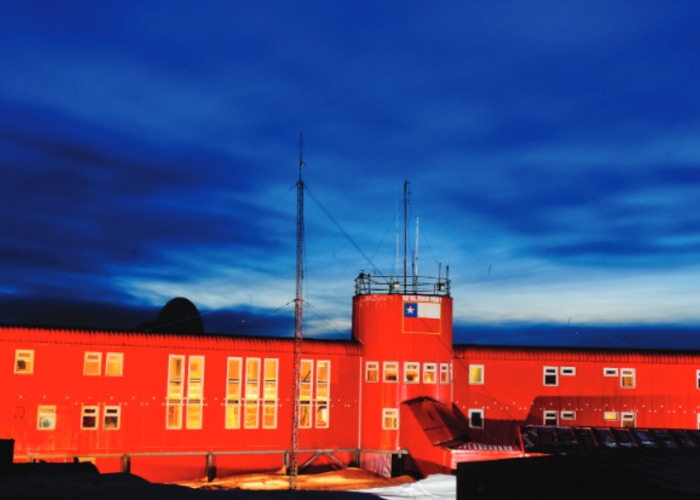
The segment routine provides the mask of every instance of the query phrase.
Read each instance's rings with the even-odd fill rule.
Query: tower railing
[[[451,280],[445,277],[415,276],[392,275],[388,276],[361,272],[355,279],[355,295],[382,294],[421,295],[427,295],[450,296],[451,286]]]

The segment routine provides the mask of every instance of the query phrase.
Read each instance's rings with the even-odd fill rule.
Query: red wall
[[[141,333],[69,331],[6,327],[0,329],[0,386],[3,390],[0,405],[0,438],[15,438],[15,456],[20,460],[58,456],[80,456],[201,452],[287,450],[291,447],[291,429],[293,344],[291,340],[261,339],[221,336],[150,335]],[[302,359],[330,361],[330,390],[329,427],[299,430],[299,449],[358,448],[358,422],[359,386],[356,382],[359,363],[359,346],[353,342],[311,341],[302,343]],[[276,429],[224,429],[228,356],[278,359],[278,416]],[[166,406],[168,382],[168,360],[170,355],[205,356],[202,429],[166,429]],[[104,352],[124,353],[123,377],[83,376],[84,355],[86,351],[103,352],[102,368],[104,372]],[[120,430],[105,430],[101,424],[97,430],[81,430],[81,411],[84,404],[100,406],[100,420],[105,406],[117,406],[121,408]],[[32,374],[14,374],[15,349],[34,349],[34,369]],[[56,426],[54,430],[37,430],[37,410],[39,405],[56,405]],[[254,458],[239,457],[238,464],[267,462],[270,468],[282,467],[282,454],[273,454]],[[204,457],[174,459],[179,463],[195,463],[198,478],[204,469]],[[133,457],[132,472],[138,470],[139,464],[158,460]],[[221,464],[235,462],[232,458],[220,458]]]

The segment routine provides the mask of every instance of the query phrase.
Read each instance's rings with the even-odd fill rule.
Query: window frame
[[[108,377],[122,377],[123,373],[124,353],[118,352],[107,352],[105,356],[105,371],[104,375]],[[117,365],[117,371],[113,372],[109,367]]]
[[[102,375],[102,352],[90,351],[85,351],[84,354],[83,372],[83,376],[98,377]],[[89,370],[89,367],[97,367],[93,370]],[[91,371],[95,371],[95,373],[91,373]],[[91,357],[96,359],[90,359]]]
[[[399,430],[399,412],[398,408],[382,408],[382,430]],[[389,422],[394,422],[389,425],[386,424]]]
[[[555,410],[543,410],[542,416],[543,418],[543,425],[548,426],[555,426],[559,425],[559,413]],[[548,423],[548,421],[552,421],[553,419],[554,423]]]
[[[100,421],[99,416],[99,405],[83,405],[81,408],[81,413],[80,430],[98,430]],[[93,426],[86,426],[85,423],[87,417],[93,419]]]
[[[34,368],[35,350],[31,349],[16,349],[15,353],[14,374],[27,375],[32,375],[34,372]],[[26,364],[25,367],[21,368],[18,366],[22,363]],[[28,360],[23,359],[25,356],[29,358]]]
[[[316,392],[314,418],[314,424],[316,428],[329,428],[330,404],[331,360],[316,360]],[[323,364],[325,367],[325,375],[322,377]],[[319,416],[325,414],[325,419]]]
[[[246,358],[245,381],[245,392],[243,402],[243,429],[255,429],[259,428],[259,421],[260,381],[261,357],[250,357]],[[251,368],[254,363],[258,365],[251,373]],[[250,374],[254,374],[256,378],[252,378]]]
[[[557,367],[553,366],[543,366],[543,385],[550,387],[557,387],[559,384],[559,378],[558,371]],[[548,383],[548,377],[554,377],[554,383]]]
[[[451,368],[450,363],[440,363],[439,383],[442,384],[448,385],[452,383]]]
[[[603,376],[606,377],[613,377],[617,378],[619,375],[619,368],[605,367],[603,369]]]
[[[469,385],[484,385],[485,381],[485,364],[469,364],[468,368],[469,370]]]
[[[243,357],[227,357],[227,369],[225,409],[225,416],[224,429],[241,429],[241,410],[243,398],[243,385],[242,381]],[[232,378],[232,364],[237,365],[237,372]],[[231,397],[236,395],[232,390],[232,385],[237,388],[237,398]],[[236,370],[234,365],[233,370]]]
[[[406,384],[416,384],[420,383],[420,362],[408,361],[404,363],[404,371],[403,382]],[[409,380],[409,376],[411,377]]]
[[[365,368],[365,383],[379,383],[379,361],[366,361]],[[374,374],[374,381],[370,375],[370,374]]]
[[[438,367],[437,363],[429,362],[423,363],[423,373],[422,382],[425,384],[436,384],[438,381],[437,367]]]
[[[562,410],[560,413],[560,420],[576,420],[576,411],[574,410]]]
[[[105,431],[111,431],[120,430],[121,426],[121,405],[109,405],[104,407],[103,412],[103,419],[102,417],[103,429]],[[117,425],[113,426],[108,423],[108,419],[115,419]]]
[[[468,420],[470,429],[483,429],[485,424],[484,413],[484,408],[472,408],[468,410]]]
[[[574,366],[563,366],[561,367],[560,368],[560,375],[563,376],[576,376],[576,367]]]
[[[279,372],[279,362],[278,358],[265,358],[263,362],[263,384],[262,399],[263,403],[262,414],[262,429],[273,429],[277,428],[278,422],[278,414]],[[272,420],[270,423],[270,417]]]
[[[383,383],[398,383],[399,379],[399,363],[396,361],[383,361],[382,379]],[[388,379],[387,372],[391,372],[395,373],[395,378],[392,380]],[[389,368],[390,366],[394,368],[391,371]]]
[[[620,387],[626,389],[632,389],[636,388],[636,368],[620,368]],[[626,381],[631,381],[631,383],[626,383]]]
[[[38,405],[37,410],[37,430],[42,431],[52,431],[56,429],[57,421],[57,407],[54,405]],[[42,421],[49,422],[49,425],[42,425]]]

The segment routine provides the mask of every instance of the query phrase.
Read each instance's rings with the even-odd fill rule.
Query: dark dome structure
[[[142,323],[137,329],[141,330],[167,332],[186,334],[200,334],[204,333],[203,321],[197,308],[189,299],[182,297],[177,297],[170,300],[160,311],[154,321]]]

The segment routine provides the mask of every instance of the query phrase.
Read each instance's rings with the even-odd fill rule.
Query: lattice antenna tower
[[[289,464],[290,489],[296,489],[298,469],[298,462],[297,455],[299,434],[300,380],[301,348],[303,333],[303,264],[304,242],[304,185],[302,176],[303,160],[303,134],[300,134],[299,177],[297,184],[297,231],[296,254],[296,286],[295,305],[293,373],[293,400],[291,421],[292,425],[291,450]]]

